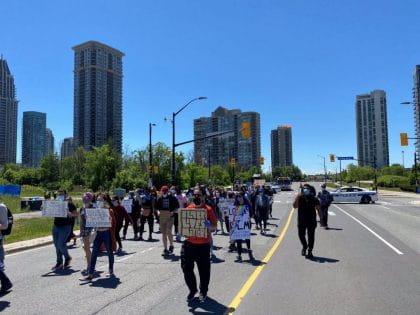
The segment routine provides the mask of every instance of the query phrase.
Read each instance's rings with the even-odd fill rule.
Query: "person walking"
[[[0,279],[1,284],[0,293],[2,295],[6,294],[12,287],[13,285],[9,278],[7,276],[5,272],[5,263],[4,265],[5,256],[3,244],[3,235],[1,232],[2,230],[6,230],[9,226],[8,215],[8,211],[6,205],[2,203],[0,203]]]
[[[186,208],[188,203],[188,200],[186,196],[182,192],[180,188],[178,187],[174,187],[170,189],[172,193],[173,193],[177,200],[179,205],[179,208]],[[178,209],[176,209],[174,213],[174,224],[176,239],[177,242],[181,242],[181,236],[179,232],[179,218]]]
[[[262,188],[260,188],[257,195],[255,199],[255,212],[254,212],[256,224],[257,226],[257,230],[260,229],[260,234],[263,235],[265,234],[267,227],[267,223],[269,211],[269,199]]]
[[[199,298],[200,302],[204,302],[207,298],[208,288],[210,280],[211,263],[210,262],[210,242],[211,232],[216,229],[217,221],[212,208],[206,204],[206,199],[201,190],[197,188],[194,192],[193,204],[187,207],[193,209],[206,209],[207,217],[205,224],[208,229],[207,237],[187,237],[181,249],[181,267],[184,274],[184,279],[189,290],[187,301],[192,301],[197,293],[197,283],[194,271],[194,265],[197,264],[200,281],[200,291]]]
[[[56,251],[56,263],[51,270],[57,270],[69,267],[72,259],[68,252],[66,242],[71,232],[73,222],[73,218],[78,217],[77,209],[73,203],[68,200],[66,191],[59,191],[57,195],[57,200],[62,201],[68,201],[67,217],[55,217],[52,232],[53,236],[53,240]],[[64,258],[64,264],[63,261],[63,256]]]
[[[142,242],[144,240],[143,237],[144,229],[146,221],[147,221],[149,229],[148,232],[149,232],[149,236],[148,241],[152,241],[153,240],[152,236],[154,224],[154,219],[155,199],[151,194],[151,192],[149,188],[144,189],[144,194],[141,198],[141,207],[140,230],[140,234],[139,238]]]
[[[82,270],[82,274],[88,274],[92,254],[90,246],[93,241],[92,237],[94,233],[92,227],[86,227],[86,220],[87,212],[90,209],[94,208],[93,201],[93,194],[89,192],[86,192],[83,198],[83,206],[80,210],[80,236],[82,241],[83,247],[85,254],[87,265],[86,269]]]
[[[161,189],[161,195],[158,199],[156,203],[156,207],[159,212],[160,230],[162,234],[162,239],[164,247],[162,256],[166,256],[173,253],[174,249],[173,242],[172,228],[174,221],[174,211],[179,208],[178,200],[172,195],[167,193],[169,190],[167,186],[163,186]],[[168,250],[168,240],[170,245]]]
[[[326,185],[325,183],[321,185],[321,191],[319,192],[318,193],[317,197],[320,203],[322,219],[321,222],[321,227],[323,227],[328,230],[328,210],[330,206],[333,201],[333,198],[329,191],[326,189]]]
[[[120,233],[124,225],[124,220],[127,220],[132,222],[131,218],[128,214],[124,207],[121,206],[120,201],[118,196],[114,196],[112,200],[111,208],[115,216],[116,222],[115,236],[118,246],[117,250],[117,254],[121,254],[122,252],[122,247],[123,249]]]
[[[88,271],[88,275],[84,278],[80,280],[85,281],[91,281],[94,275],[97,258],[101,250],[101,245],[104,244],[107,252],[109,265],[109,270],[108,277],[114,277],[114,257],[112,245],[112,233],[110,227],[97,227],[96,230],[96,236],[94,242],[93,241],[92,255]],[[112,211],[110,208],[109,211],[111,225],[113,220],[112,215]],[[113,204],[114,208],[116,206]]]
[[[302,190],[297,196],[293,204],[293,207],[298,209],[298,234],[302,245],[302,249],[301,254],[309,259],[313,259],[313,250],[315,239],[315,231],[317,224],[316,218],[316,214],[317,210],[320,211],[320,205],[319,200],[315,197],[316,195],[315,188],[308,184],[302,186]],[[308,236],[308,240],[306,240],[306,232]],[[308,251],[306,255],[307,249]]]
[[[233,214],[230,216],[231,234],[230,232],[231,241],[236,243],[238,256],[236,262],[242,262],[242,245],[243,241],[245,241],[248,251],[250,261],[254,261],[253,254],[251,248],[251,237],[250,233],[251,229],[250,212],[250,205],[243,192],[242,192],[236,196],[235,207],[231,209]],[[245,231],[247,226],[249,233],[244,233],[243,238],[238,239],[236,233],[240,230]]]

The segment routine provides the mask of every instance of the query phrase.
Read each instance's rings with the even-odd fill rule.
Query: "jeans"
[[[62,264],[63,262],[63,255],[65,260],[67,260],[71,259],[70,255],[69,255],[66,243],[67,239],[71,232],[72,226],[70,225],[58,226],[54,225],[52,233],[53,233],[53,239],[54,245],[56,249],[56,260],[57,264]]]
[[[309,225],[303,224],[299,224],[298,227],[299,238],[301,242],[302,246],[305,250],[309,249],[311,252],[314,246],[316,225],[310,224]],[[308,243],[306,240],[306,232],[307,230],[308,238]]]
[[[4,271],[5,266],[4,263],[5,256],[3,244],[3,239],[0,239],[0,271]]]
[[[328,226],[328,208],[330,207],[326,206],[324,206],[321,208],[322,216],[322,225],[327,226]]]
[[[142,215],[140,221],[140,236],[142,236],[144,231],[144,226],[147,220],[149,228],[149,237],[151,237],[153,232],[154,220],[153,215],[146,216],[148,217]]]
[[[210,259],[210,244],[193,244],[186,241],[183,245],[181,251],[181,267],[183,271],[185,281],[188,287],[190,292],[197,292],[197,283],[196,278],[194,272],[194,263],[198,264],[197,265],[200,279],[200,292],[206,295],[208,291],[208,289],[210,278],[210,272],[211,268]]]
[[[11,283],[9,279],[6,275],[4,271],[5,268],[4,263],[5,256],[4,252],[3,243],[3,239],[0,239],[0,277],[1,287],[3,288],[11,285]]]
[[[110,229],[106,231],[98,231],[96,235],[96,237],[93,244],[92,256],[91,261],[89,268],[89,273],[91,276],[94,272],[97,259],[102,243],[104,243],[107,251],[109,263],[109,268],[110,272],[113,272],[114,258],[114,256],[112,248],[112,241]]]
[[[241,256],[242,252],[242,246],[243,240],[236,240],[235,243],[236,241],[238,255]],[[245,241],[249,252],[251,249],[250,239],[246,239]]]
[[[137,235],[139,231],[138,221],[139,217],[137,214],[133,213],[129,214],[133,222],[132,225],[133,227],[134,237],[137,237]],[[124,229],[123,227],[123,232],[124,238],[127,234],[128,228],[130,222],[127,220],[125,220]]]

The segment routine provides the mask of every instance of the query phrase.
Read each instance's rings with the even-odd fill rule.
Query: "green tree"
[[[387,175],[404,176],[405,174],[404,168],[402,165],[398,164],[392,164],[391,166],[385,167],[381,170],[380,174],[383,175]]]
[[[59,177],[60,173],[59,170],[60,166],[58,158],[56,154],[51,154],[46,156],[41,160],[40,165],[40,179],[43,185],[49,189],[57,189],[59,185],[60,175]]]
[[[303,177],[303,175],[300,169],[296,166],[293,165],[289,166],[275,167],[272,171],[273,178],[282,177],[289,177],[294,181],[300,181]]]

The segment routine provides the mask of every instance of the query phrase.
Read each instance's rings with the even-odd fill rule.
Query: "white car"
[[[373,203],[378,200],[378,195],[376,191],[369,191],[369,190],[357,187],[341,187],[331,193],[334,203],[345,203],[349,202],[363,203],[367,204],[372,202]]]

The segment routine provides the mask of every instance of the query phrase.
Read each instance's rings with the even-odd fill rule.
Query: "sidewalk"
[[[47,236],[33,239],[24,241],[16,242],[9,244],[5,244],[4,247],[5,253],[6,255],[30,249],[44,246],[48,245],[53,244],[52,234],[51,236]],[[75,235],[79,235],[80,231],[78,230],[73,232]]]
[[[13,214],[13,216],[15,220],[22,219],[29,219],[42,217],[42,211],[30,211],[32,212],[28,212]]]
[[[383,196],[403,197],[409,198],[420,199],[420,194],[413,193],[409,192],[402,192],[387,190],[378,189],[378,193]]]

